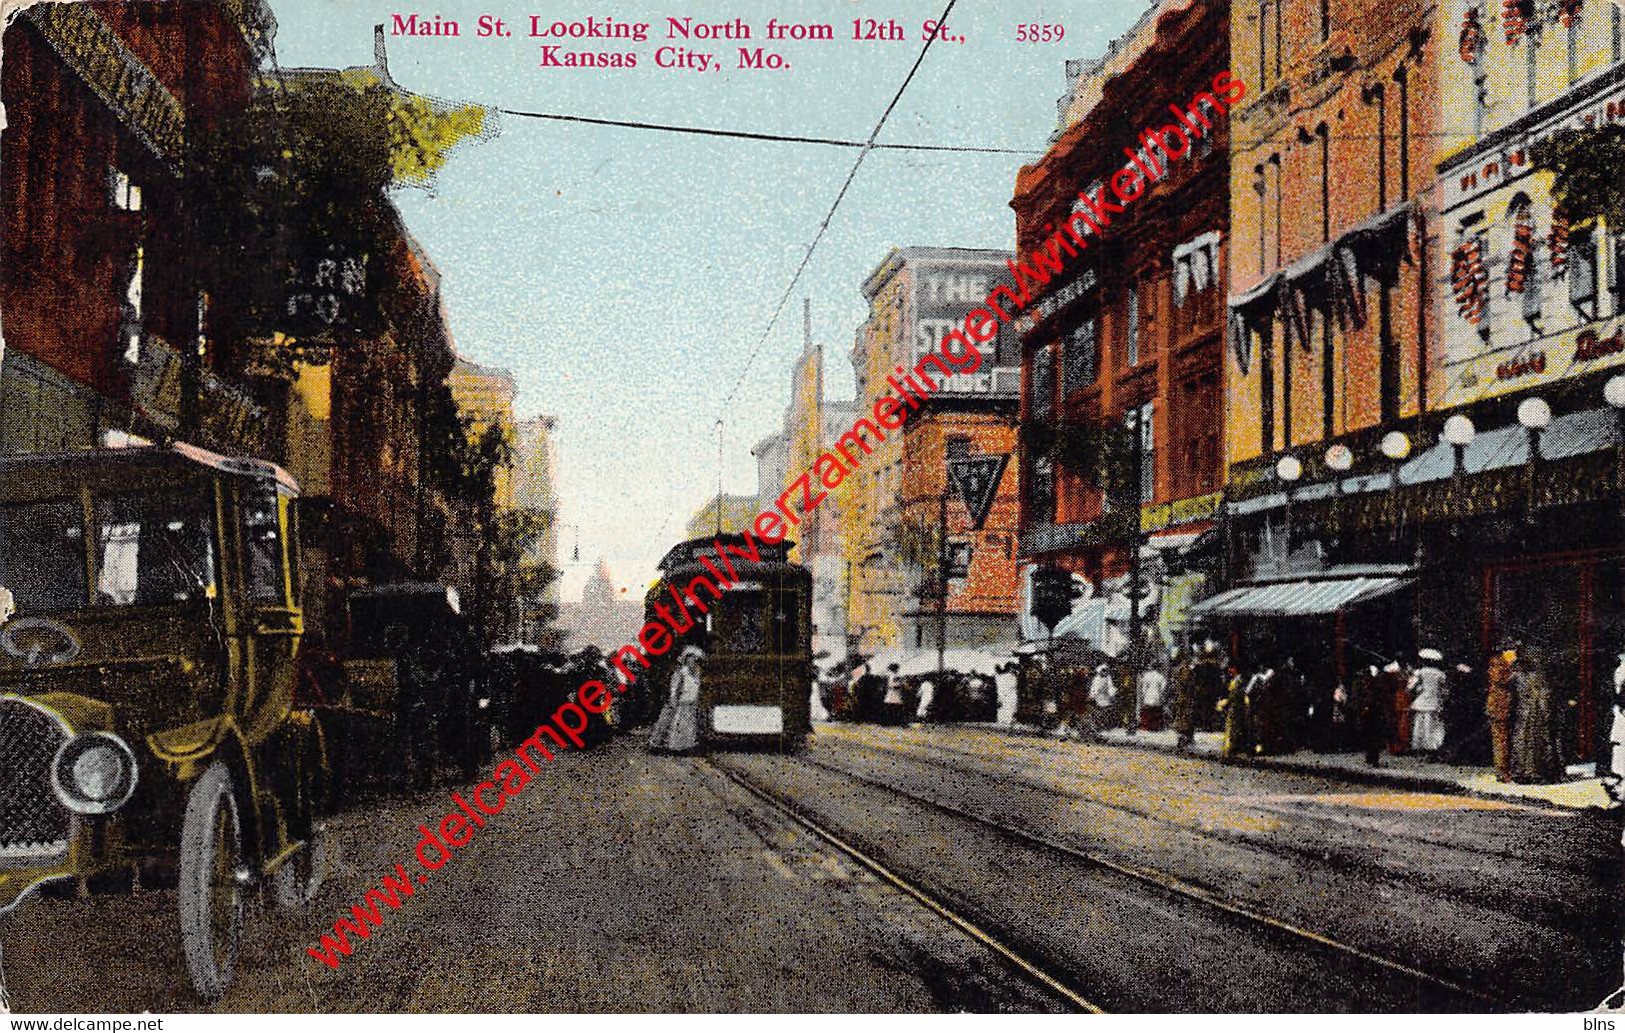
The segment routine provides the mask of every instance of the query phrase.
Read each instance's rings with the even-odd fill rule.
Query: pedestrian
[[[996,702],[995,720],[999,725],[1010,726],[1014,721],[1019,702],[1017,665],[1013,662],[999,666],[994,679]]]
[[[1412,698],[1409,687],[1409,679],[1398,661],[1391,661],[1382,671],[1391,691],[1392,720],[1390,726],[1392,735],[1388,750],[1396,756],[1406,754],[1410,750]]]
[[[1625,794],[1620,790],[1625,783],[1625,651],[1618,654],[1619,663],[1613,673],[1613,698],[1610,734],[1611,749],[1609,770],[1603,780],[1605,788],[1611,798],[1617,803],[1625,802]]]
[[[1441,714],[1448,692],[1447,677],[1439,664],[1445,659],[1439,651],[1430,648],[1419,650],[1418,657],[1421,663],[1409,679],[1409,687],[1413,695],[1411,703],[1411,749],[1435,756],[1445,742],[1446,728]]]
[[[1197,713],[1199,704],[1195,660],[1191,654],[1175,645],[1171,657],[1169,703],[1177,750],[1187,748],[1193,743],[1198,720]]]
[[[1107,661],[1097,665],[1089,682],[1088,695],[1092,726],[1096,731],[1113,727],[1118,723],[1116,719],[1117,713],[1118,690],[1112,675],[1111,666]]]
[[[1512,779],[1519,783],[1549,784],[1561,781],[1565,772],[1555,728],[1555,711],[1550,683],[1547,656],[1543,650],[1525,650],[1514,666],[1518,700],[1512,731]]]
[[[1282,711],[1277,669],[1272,666],[1268,666],[1254,674],[1247,688],[1248,708],[1251,719],[1252,749],[1255,755],[1278,752],[1281,736]]]
[[[907,713],[903,692],[902,679],[899,672],[901,666],[894,662],[888,666],[888,672],[882,706],[883,723],[895,726],[905,724]]]
[[[1380,766],[1380,756],[1384,746],[1391,739],[1393,687],[1394,680],[1403,685],[1403,678],[1398,676],[1397,665],[1389,665],[1395,670],[1381,673],[1374,664],[1355,676],[1355,706],[1360,737],[1367,766]]]
[[[926,721],[931,715],[931,710],[935,697],[935,686],[931,680],[927,679],[920,684],[918,695],[918,703],[915,715],[917,721]]]
[[[1248,688],[1252,683],[1250,679],[1244,679],[1240,671],[1233,665],[1229,669],[1230,676],[1226,696],[1217,706],[1224,714],[1224,735],[1222,749],[1223,756],[1231,759],[1252,755],[1253,749],[1250,722]]]
[[[697,647],[691,645],[684,648],[678,659],[678,666],[671,678],[668,699],[657,720],[649,741],[650,749],[676,753],[692,752],[698,745],[699,724],[700,666],[704,659],[704,652]]]
[[[1444,759],[1454,764],[1484,764],[1490,761],[1489,732],[1485,711],[1486,689],[1483,670],[1464,663],[1456,663],[1449,673],[1449,691],[1445,698],[1441,716],[1448,733],[1443,750]]]
[[[1211,638],[1203,640],[1193,671],[1195,704],[1192,708],[1192,738],[1196,730],[1211,729],[1220,701],[1224,697],[1227,683],[1225,668],[1216,642]]]
[[[1157,665],[1140,672],[1138,685],[1140,718],[1139,727],[1142,731],[1152,732],[1160,731],[1164,723],[1164,702],[1167,690],[1167,677]]]
[[[1514,665],[1518,657],[1517,644],[1508,642],[1502,650],[1490,656],[1487,664],[1485,713],[1489,721],[1492,750],[1492,760],[1499,780],[1504,782],[1512,780],[1512,726],[1518,704]]]

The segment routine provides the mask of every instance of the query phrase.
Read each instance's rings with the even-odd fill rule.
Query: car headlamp
[[[91,732],[75,736],[60,747],[52,763],[52,788],[65,808],[81,814],[105,814],[117,809],[129,800],[136,786],[138,775],[136,757],[128,744],[116,735],[103,732]]]

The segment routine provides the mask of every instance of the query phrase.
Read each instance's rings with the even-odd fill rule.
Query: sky
[[[772,333],[762,333],[859,153],[853,149],[672,134],[502,115],[497,137],[456,149],[433,190],[402,189],[396,204],[439,270],[453,338],[462,356],[515,372],[518,416],[557,416],[563,599],[574,600],[599,558],[637,595],[692,513],[717,491],[756,492],[752,446],[783,421],[791,364],[802,348],[801,298],[811,298],[813,339],[824,345],[828,396],[850,397],[853,334],[868,314],[860,285],[895,246],[1012,248],[1015,235],[1010,200],[1019,166],[1036,160],[1054,129],[1067,59],[1095,58],[1146,9],[1145,0],[1034,0],[1021,6],[1019,24],[1065,26],[1059,42],[1018,42],[1012,6],[962,0],[886,124],[878,141],[1023,149],[1028,155],[870,151]],[[452,0],[415,10],[379,0],[269,0],[279,22],[276,44],[280,65],[344,67],[372,63],[372,26],[411,14],[459,21],[460,37],[387,37],[389,70],[402,87],[431,96],[507,109],[865,141],[921,51],[923,22],[939,17],[946,0],[601,3]],[[648,41],[529,38],[532,15],[545,27],[555,22],[648,22]],[[542,45],[639,55],[632,69],[542,67]],[[699,23],[747,22],[752,40],[668,39],[668,17]],[[765,38],[767,20],[833,25],[831,42],[774,42]],[[661,45],[715,55],[716,70],[654,67]],[[740,45],[779,53],[789,65],[781,70],[737,69]],[[900,23],[903,40],[854,40],[854,18]],[[511,36],[476,36],[480,16],[502,19]]]

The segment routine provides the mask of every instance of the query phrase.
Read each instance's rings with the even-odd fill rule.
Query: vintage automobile
[[[293,708],[294,658],[301,633],[294,481],[277,466],[180,445],[0,457],[0,581],[15,604],[0,625],[0,914],[19,906],[36,886],[71,879],[87,891],[174,881],[185,964],[200,996],[214,1000],[232,980],[246,894],[268,883],[283,907],[305,906],[322,881],[328,785],[325,743],[312,713]]]
[[[428,787],[442,763],[470,776],[491,756],[494,714],[483,679],[481,658],[454,587],[432,582],[393,582],[354,589],[347,598],[347,634],[338,649],[339,662],[329,679],[315,679],[318,717],[330,735],[347,743],[338,778],[342,785],[360,785],[383,782],[398,790]]]

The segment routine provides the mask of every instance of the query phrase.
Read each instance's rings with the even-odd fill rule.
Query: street
[[[399,861],[411,862],[417,824],[437,819],[454,784],[408,800],[354,800],[335,821],[330,880],[307,914],[283,914],[262,903],[251,908],[236,982],[214,1008],[223,1011],[1271,1011],[1575,1010],[1592,1007],[1618,983],[1610,889],[1618,880],[1617,822],[1606,816],[1469,797],[1384,789],[1123,748],[1063,743],[977,728],[822,725],[805,754],[717,753],[704,757],[653,756],[632,736],[587,753],[567,753],[334,970],[304,950]],[[2,928],[6,987],[17,1011],[194,1011],[174,937],[173,894],[149,891],[121,897],[29,900]]]

